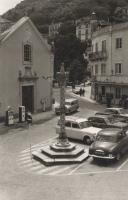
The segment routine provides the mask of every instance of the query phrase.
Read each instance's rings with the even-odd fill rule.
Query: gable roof
[[[50,51],[50,47],[49,46],[45,41],[37,29],[33,23],[30,19],[30,18],[26,16],[24,17],[23,17],[17,22],[8,29],[5,31],[1,33],[0,38],[0,42],[1,44],[5,41],[16,31],[24,24],[27,22],[30,24],[40,39],[43,44],[47,47],[48,51]]]

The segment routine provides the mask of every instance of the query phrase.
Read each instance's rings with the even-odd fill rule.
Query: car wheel
[[[84,144],[90,145],[92,142],[90,137],[89,136],[85,136],[83,139]]]
[[[116,161],[119,161],[121,157],[121,154],[119,152],[116,156]]]

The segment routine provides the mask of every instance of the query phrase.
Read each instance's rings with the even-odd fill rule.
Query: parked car
[[[80,89],[73,89],[73,91],[72,89],[73,93],[79,95],[80,93]]]
[[[99,159],[120,160],[121,156],[128,150],[128,136],[125,131],[117,128],[107,128],[102,130],[97,134],[96,139],[92,145],[90,146],[89,151],[89,155],[95,159]]]
[[[81,118],[74,116],[70,117],[66,117],[65,122],[65,127],[67,135],[67,137],[74,139],[77,139],[83,141],[84,143],[89,145],[90,144],[93,142],[97,134],[101,129],[102,128],[98,128],[90,126],[89,127],[88,120],[85,118]],[[59,133],[60,131],[60,120],[58,120],[58,123],[56,127],[56,133]]]
[[[65,113],[68,114],[69,114],[78,110],[79,106],[79,103],[77,99],[73,98],[68,98],[70,99],[66,99],[65,102]],[[56,108],[55,106],[55,112],[56,114],[60,114],[60,106],[59,104]]]
[[[96,112],[95,115],[112,115],[114,117],[118,118],[122,121],[128,121],[128,110],[121,108],[115,107],[111,107],[113,108],[107,108],[102,112]]]
[[[95,116],[89,117],[88,120],[90,124],[91,125],[95,127],[104,128],[119,128],[127,130],[128,128],[128,124],[126,123],[115,119],[114,117],[105,115],[97,115]]]

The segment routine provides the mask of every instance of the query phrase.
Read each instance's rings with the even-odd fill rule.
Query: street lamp
[[[60,146],[68,146],[71,144],[68,141],[68,140],[65,129],[65,90],[66,80],[66,76],[69,74],[65,72],[64,67],[64,63],[62,63],[60,70],[61,71],[57,73],[57,75],[60,87],[60,131],[57,144],[55,145]]]

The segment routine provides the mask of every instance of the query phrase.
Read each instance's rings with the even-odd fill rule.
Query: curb
[[[16,122],[14,125],[6,126],[4,123],[0,124],[0,135],[2,135],[8,133],[9,129],[10,130],[21,128],[24,129],[28,127],[28,126],[27,122],[23,122],[23,123]],[[50,120],[54,118],[55,117],[56,117],[55,113],[50,114],[49,116],[43,117],[42,115],[42,118],[35,120],[33,118],[33,122],[32,125],[41,124],[45,123],[45,122]]]

